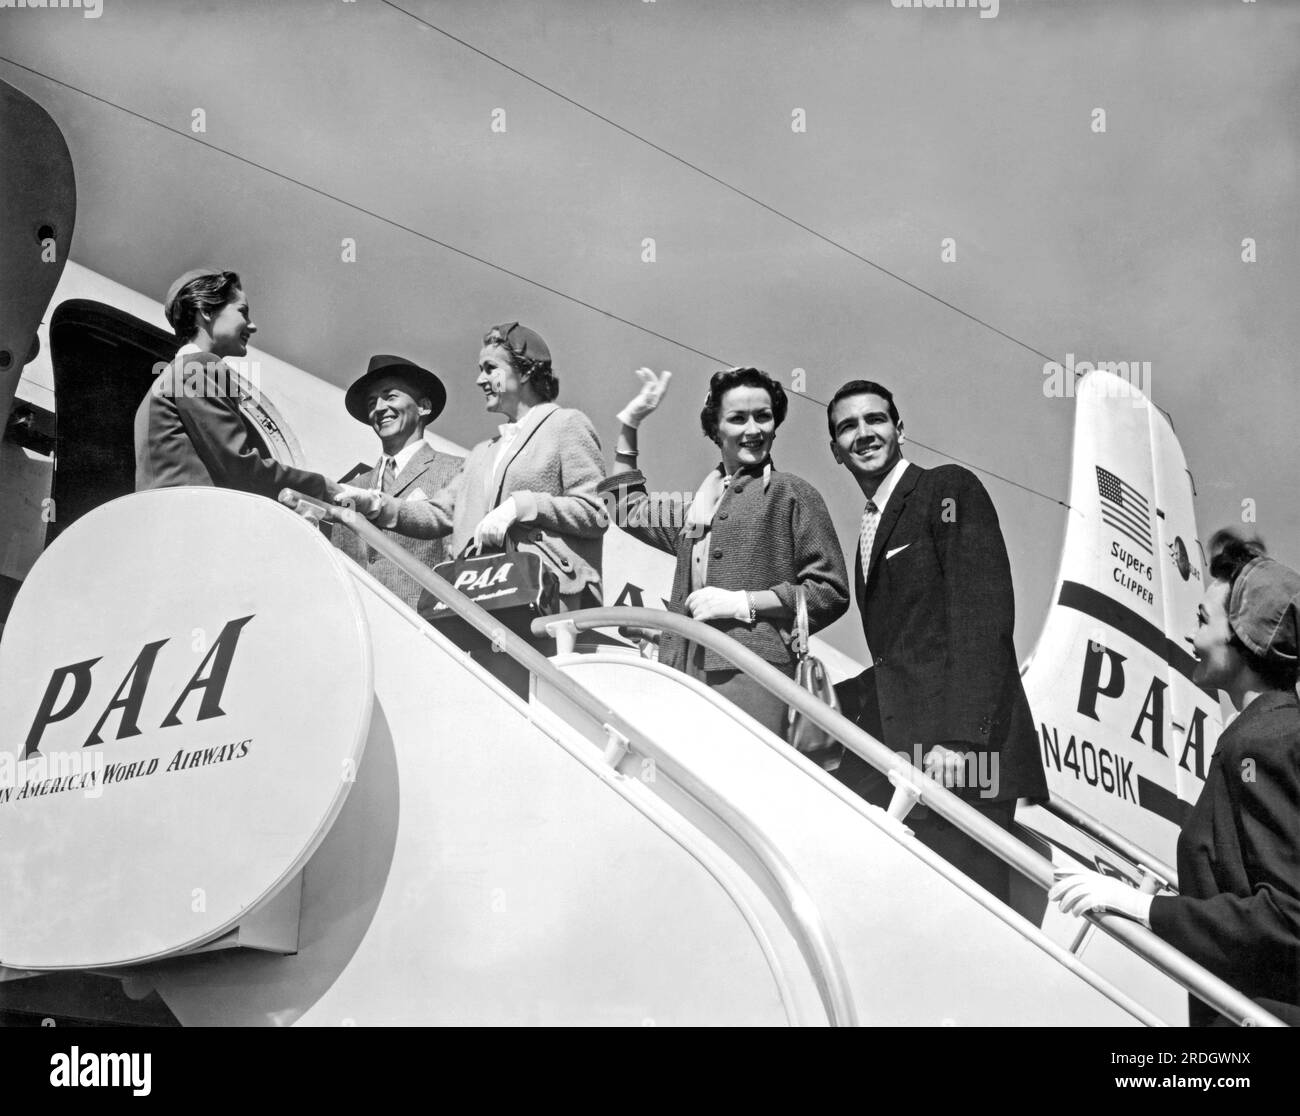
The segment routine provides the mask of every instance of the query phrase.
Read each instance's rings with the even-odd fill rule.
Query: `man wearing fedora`
[[[374,467],[349,479],[351,485],[392,496],[396,500],[425,500],[442,489],[461,470],[462,458],[436,450],[424,437],[425,430],[444,409],[447,391],[437,376],[399,356],[379,355],[371,357],[367,371],[347,389],[344,406],[355,419],[372,427],[380,439],[382,454]],[[414,609],[422,587],[350,531],[336,526],[330,535],[333,543]],[[416,539],[387,529],[384,534],[430,568],[445,559],[442,539]]]

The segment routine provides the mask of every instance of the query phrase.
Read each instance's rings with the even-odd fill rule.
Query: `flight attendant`
[[[1106,909],[1138,921],[1293,1027],[1300,1024],[1300,706],[1296,691],[1300,614],[1300,573],[1262,555],[1247,542],[1231,539],[1211,563],[1211,581],[1198,609],[1195,682],[1224,691],[1239,714],[1221,734],[1198,800],[1185,821],[1176,845],[1180,895],[1147,895],[1114,878],[1091,872],[1074,873],[1058,881],[1049,894],[1067,914]],[[1189,997],[1189,1020],[1193,1026],[1226,1025],[1227,1021],[1195,997]]]
[[[239,377],[223,358],[246,356],[248,340],[257,331],[239,275],[231,271],[204,268],[185,273],[172,283],[163,308],[182,345],[170,366],[163,371],[140,404],[135,417],[136,490],[193,485],[230,488],[273,498],[286,486],[320,499],[333,499],[343,487],[319,474],[285,465],[264,454],[253,422],[241,411]]]

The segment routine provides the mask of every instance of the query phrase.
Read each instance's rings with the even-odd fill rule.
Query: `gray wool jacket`
[[[602,544],[608,520],[596,487],[606,474],[600,444],[590,419],[580,411],[546,403],[531,408],[499,469],[494,469],[500,437],[479,443],[470,451],[461,470],[448,485],[425,500],[398,500],[386,495],[376,525],[413,538],[449,538],[448,554],[455,557],[466,546],[484,515],[512,496],[520,513],[509,533],[521,550],[533,550],[557,574],[562,596],[586,593],[600,600]]]
[[[811,484],[796,475],[771,469],[766,485],[761,467],[741,471],[723,495],[712,521],[706,584],[729,590],[773,590],[794,616],[797,585],[805,588],[811,632],[823,629],[846,612],[849,605],[848,578],[838,539],[822,496]],[[644,474],[633,469],[610,477],[600,485],[602,493],[613,493],[618,525],[643,542],[677,556],[670,609],[683,614],[690,590],[692,538],[685,530],[686,507],[680,502],[657,502],[648,495]],[[792,622],[760,617],[753,626],[730,618],[708,622],[768,662],[788,668],[796,659],[790,645]],[[664,632],[659,661],[687,672],[693,656],[702,670],[731,670],[736,668],[723,657]]]

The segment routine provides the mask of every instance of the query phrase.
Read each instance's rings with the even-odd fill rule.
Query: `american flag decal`
[[[1132,486],[1104,468],[1097,466],[1096,471],[1103,520],[1147,552],[1153,555],[1149,504],[1145,497]]]

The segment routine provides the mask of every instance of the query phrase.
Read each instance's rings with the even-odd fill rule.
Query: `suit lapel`
[[[416,451],[395,479],[394,488],[389,494],[395,498],[400,498],[402,493],[423,475],[435,453],[426,441]],[[358,474],[353,483],[360,487],[370,488],[378,483],[381,477],[377,467],[373,467],[365,473]],[[363,548],[368,558],[373,560],[377,552],[363,543]]]
[[[533,407],[526,418],[522,428],[518,431],[514,444],[502,463],[497,477],[492,507],[496,507],[501,501],[507,474],[510,468],[519,455],[541,426],[559,407],[553,403],[544,403]]]
[[[923,470],[910,461],[889,497],[874,538],[867,585],[874,581],[880,568],[886,545],[911,492],[915,487]]]
[[[427,470],[434,456],[434,451],[428,443],[424,442],[416,451],[401,472],[395,479],[394,489],[391,495],[398,497],[417,481]]]

